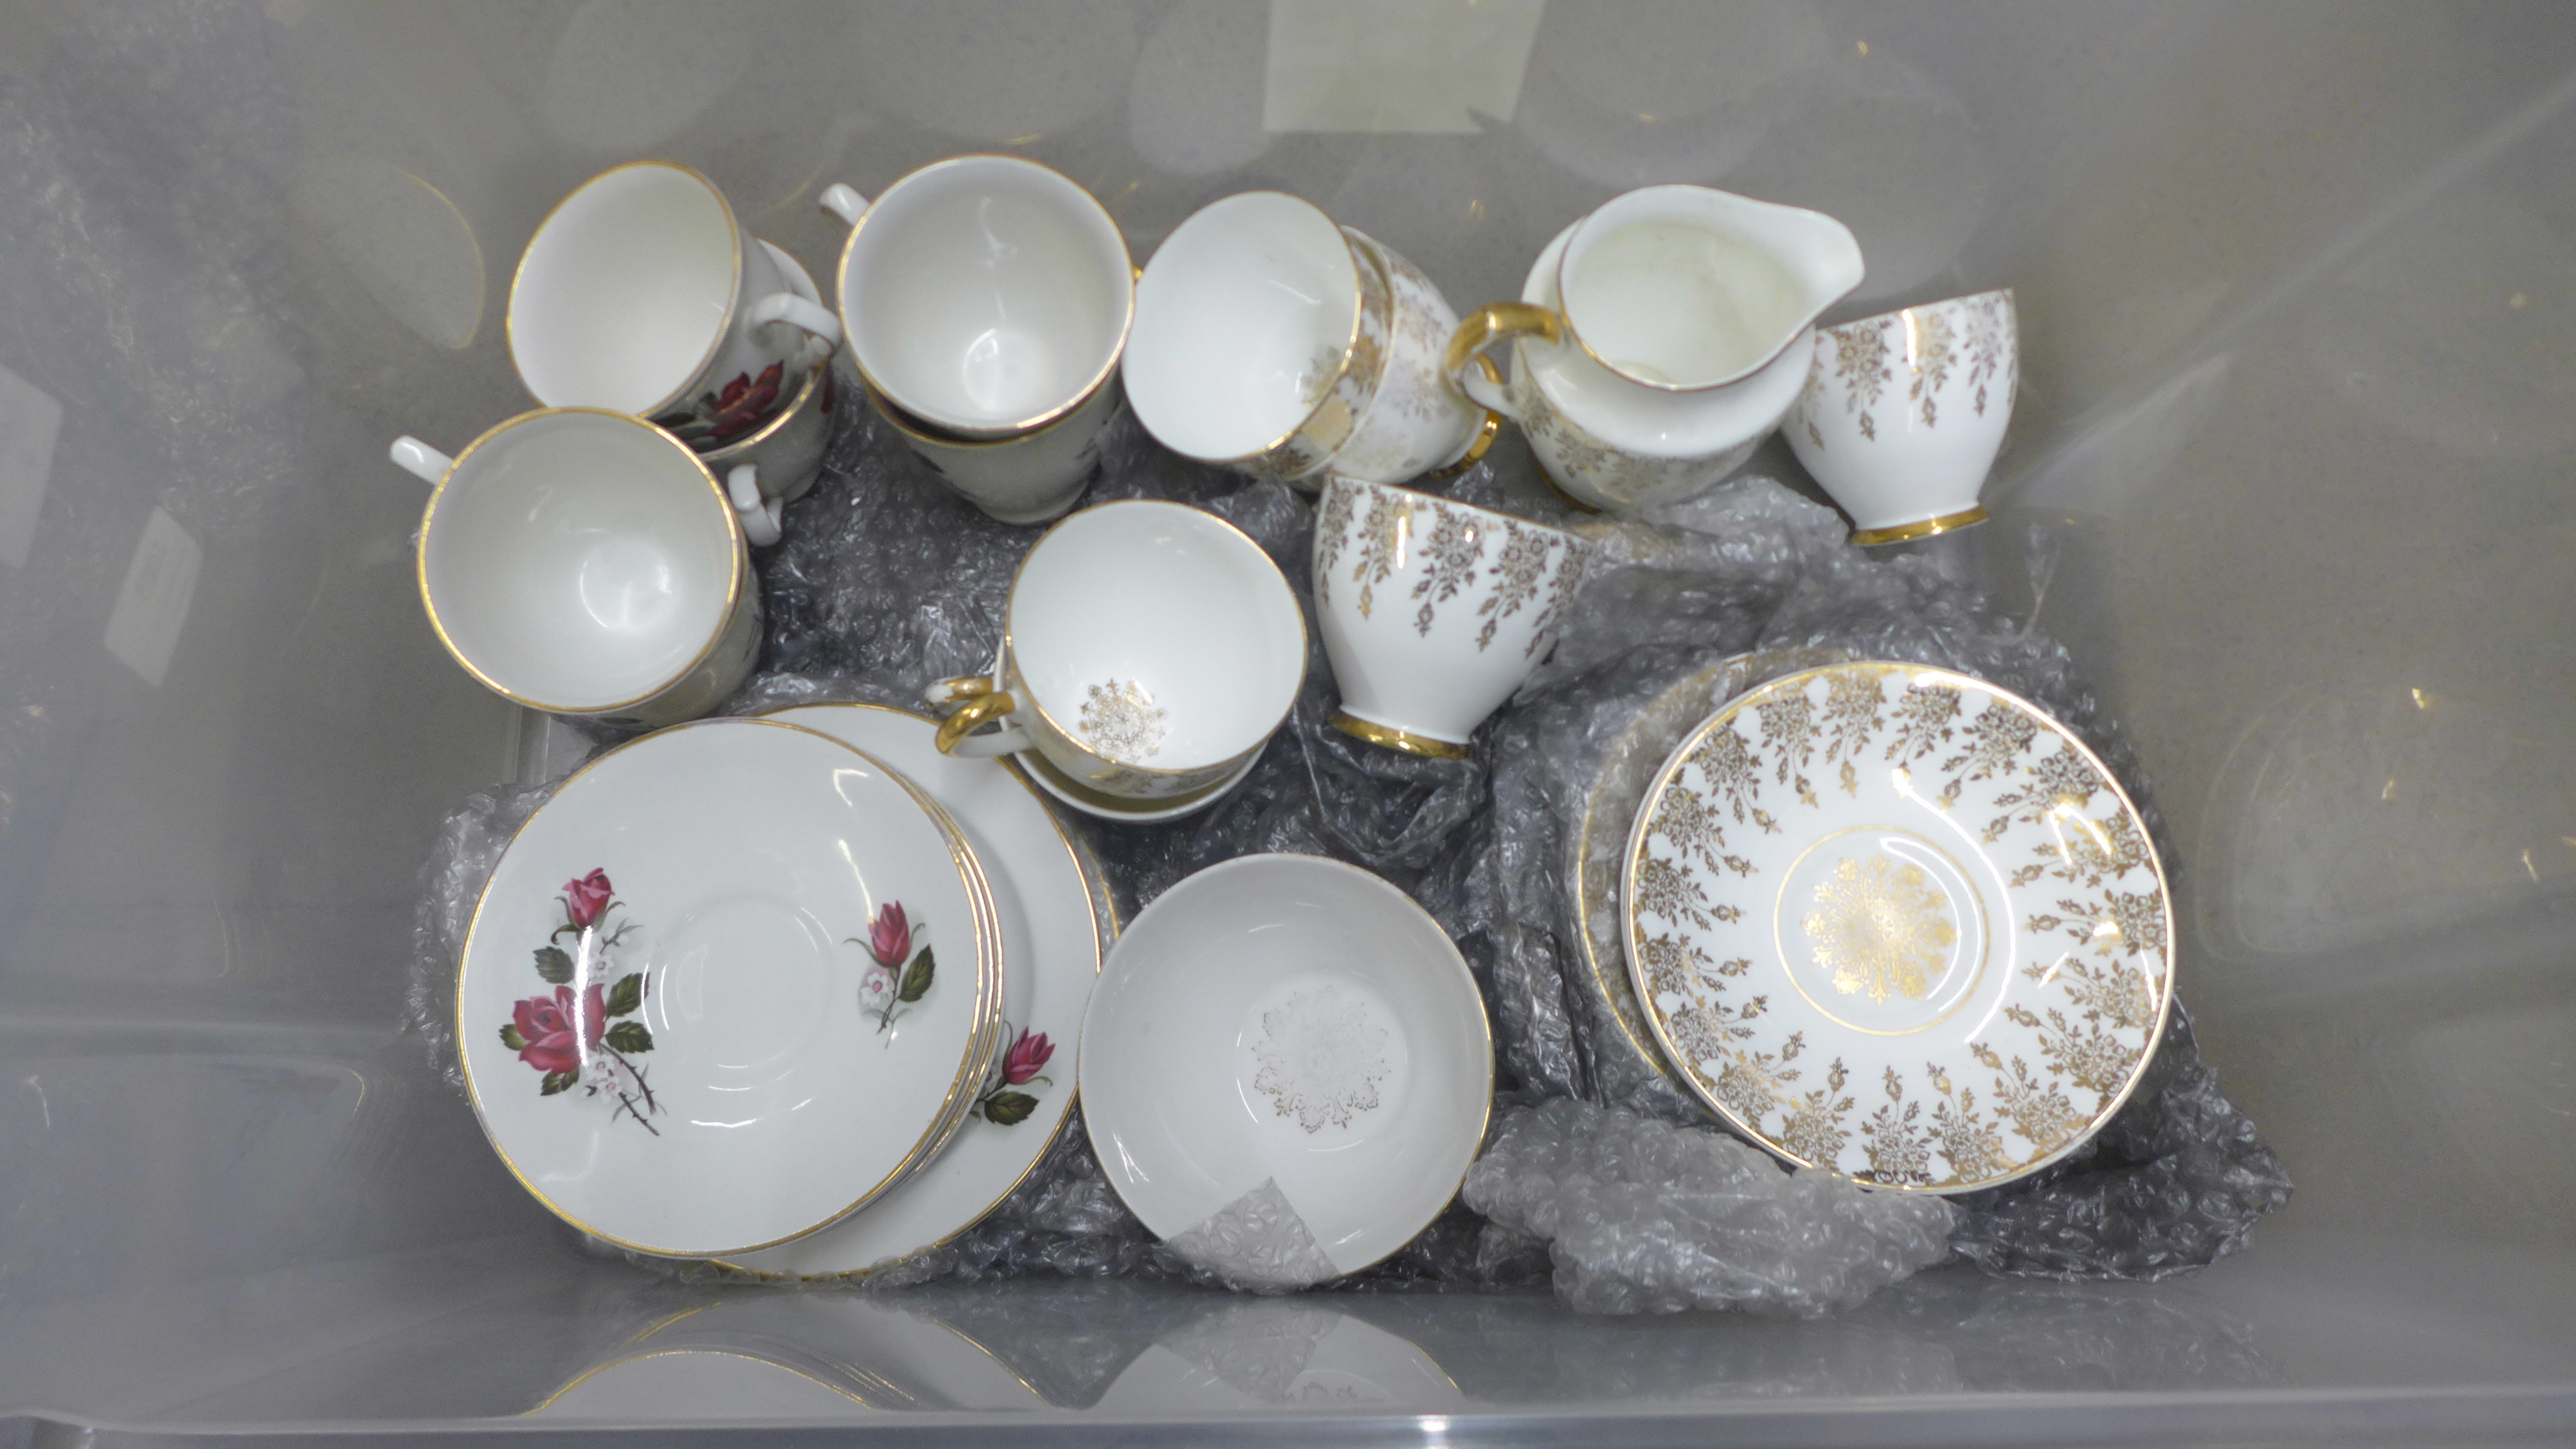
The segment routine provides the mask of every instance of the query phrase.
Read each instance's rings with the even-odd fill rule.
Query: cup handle
[[[755,548],[776,545],[782,538],[781,518],[784,504],[778,499],[764,500],[757,485],[757,465],[746,463],[733,467],[727,477],[727,491],[741,521],[748,543]]]
[[[995,733],[978,735],[972,732],[987,723],[1001,721],[1017,709],[1011,693],[996,690],[969,700],[941,723],[935,742],[940,752],[961,757],[988,757],[1028,750],[1032,745],[1024,729],[1007,723]]]
[[[943,679],[927,687],[923,693],[923,700],[943,717],[960,704],[995,692],[998,687],[992,679],[981,675],[970,675]]]
[[[868,198],[845,184],[834,183],[824,188],[819,197],[819,205],[825,210],[837,216],[846,223],[855,226],[871,205]]]
[[[830,310],[791,292],[778,292],[762,298],[753,305],[747,314],[748,323],[754,328],[782,322],[811,334],[828,348],[837,347],[841,339],[840,321]]]
[[[1562,342],[1564,328],[1553,311],[1524,303],[1505,302],[1488,305],[1464,319],[1448,343],[1444,359],[1445,372],[1470,399],[1492,411],[1517,419],[1500,382],[1498,369],[1469,370],[1471,365],[1493,344],[1523,336],[1535,336],[1552,345]]]
[[[440,484],[454,464],[452,458],[414,437],[406,435],[395,440],[389,450],[390,460],[433,486]]]

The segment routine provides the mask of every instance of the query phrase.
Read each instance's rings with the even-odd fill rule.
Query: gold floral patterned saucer
[[[2171,1006],[2171,905],[2160,864],[2135,808],[2098,759],[2037,706],[1959,673],[1913,665],[1858,661],[1789,674],[1733,699],[1679,744],[1649,789],[1629,839],[1621,893],[1631,985],[1657,1042],[1695,1096],[1779,1156],[1885,1187],[1948,1193],[1992,1187],[2042,1168],[2078,1147],[2122,1105],[2144,1071]]]
[[[1604,753],[1569,845],[1572,855],[1567,871],[1584,968],[1578,984],[1597,998],[1598,1013],[1615,1030],[1600,1034],[1602,1052],[1623,1052],[1639,1072],[1662,1076],[1687,1094],[1689,1089],[1665,1061],[1631,985],[1626,960],[1620,890],[1629,832],[1650,786],[1675,745],[1720,706],[1753,685],[1783,674],[1852,658],[1845,650],[1792,649],[1742,653],[1725,658],[1678,679],[1640,711]]]

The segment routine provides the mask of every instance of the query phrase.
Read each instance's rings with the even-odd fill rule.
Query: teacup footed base
[[[1336,708],[1329,721],[1333,727],[1366,742],[1424,758],[1455,760],[1472,759],[1472,747],[1465,743],[1442,740],[1362,717],[1344,708]]]
[[[1032,750],[1008,757],[1024,776],[1053,798],[1092,817],[1110,822],[1149,824],[1179,819],[1210,807],[1229,795],[1248,775],[1261,758],[1258,752],[1230,776],[1193,794],[1171,799],[1138,800],[1102,792],[1072,779],[1050,760]]]
[[[1870,547],[1920,539],[1967,528],[1988,520],[1990,514],[1981,504],[1961,511],[1918,521],[1865,530],[1856,530],[1849,540],[1855,546]]]

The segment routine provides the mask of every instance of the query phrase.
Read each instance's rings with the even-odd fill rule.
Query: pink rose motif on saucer
[[[1024,1027],[997,1066],[996,1073],[970,1113],[996,1125],[1011,1126],[1027,1119],[1036,1109],[1039,1099],[1027,1092],[1011,1090],[1036,1081],[1051,1086],[1051,1079],[1040,1074],[1052,1057],[1054,1046],[1045,1032],[1033,1033]]]
[[[533,954],[536,972],[554,991],[513,1002],[511,1020],[499,1028],[501,1042],[541,1076],[539,1095],[552,1096],[580,1087],[587,1098],[614,1098],[612,1117],[631,1117],[651,1135],[661,1135],[649,1118],[664,1111],[649,1087],[646,1069],[632,1059],[654,1049],[652,1034],[640,1020],[618,1020],[639,1012],[646,995],[643,973],[618,971],[611,955],[637,926],[631,920],[610,930],[607,917],[622,907],[604,870],[595,868],[561,887],[564,921]],[[571,953],[554,943],[569,935],[575,939]]]
[[[932,950],[925,944],[916,955],[913,950],[915,934],[926,934],[927,925],[915,926],[900,902],[888,902],[878,910],[865,941],[849,937],[848,944],[862,944],[873,961],[861,979],[860,1000],[863,1011],[875,1017],[879,1033],[885,1033],[903,1014],[901,1007],[922,1000],[934,982],[935,960]]]

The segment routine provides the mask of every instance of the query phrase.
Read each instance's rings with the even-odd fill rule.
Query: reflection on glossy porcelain
[[[957,1129],[987,1068],[998,1028],[1000,963],[990,894],[972,857],[931,803],[868,756],[829,735],[765,720],[712,720],[662,732],[611,751],[570,778],[518,832],[479,901],[458,977],[458,1029],[468,1087],[495,1151],[538,1200],[585,1232],[636,1251],[683,1257],[742,1252],[817,1230],[876,1199],[935,1153]],[[525,999],[537,979],[556,988],[552,1002]]]
[[[555,409],[526,414],[497,426],[451,459],[411,437],[392,445],[393,461],[436,485],[422,523],[417,583],[433,629],[459,664],[486,686],[525,707],[629,726],[658,726],[704,714],[745,677],[756,654],[761,614],[741,517],[703,461],[667,433],[626,415],[586,409]]]
[[[2146,1069],[2170,1006],[2172,915],[2160,865],[2137,812],[2092,754],[2036,707],[1960,674],[1864,661],[1788,675],[1734,699],[1682,741],[1648,791],[1629,841],[1622,886],[1631,983],[1666,1056],[1704,1103],[1775,1154],[1891,1188],[1952,1192],[1993,1186],[2028,1174],[2076,1149],[2112,1115]]]
[[[1081,1088],[1092,1146],[1122,1200],[1178,1252],[1232,1276],[1290,1286],[1356,1271],[1397,1250],[1448,1205],[1480,1143],[1491,1092],[1491,1043],[1481,998],[1455,946],[1421,907],[1375,875],[1319,856],[1253,855],[1220,863],[1172,887],[1135,919],[1112,952],[1084,1027]],[[1275,1246],[1243,1233],[1294,1237]],[[1235,1232],[1210,1232],[1218,1220],[1234,1220]]]
[[[2003,441],[2019,382],[2017,312],[2010,288],[1922,305],[1817,330],[1809,378],[1784,426],[1797,457],[1854,520],[1854,541],[1867,546],[1967,525],[1985,517],[1977,496]]]
[[[1035,1390],[975,1341],[920,1307],[857,1294],[735,1292],[661,1318],[614,1347],[527,1413],[552,1420],[711,1424],[737,1420],[846,1419],[888,1412],[1013,1412],[1047,1408]]]
[[[1066,775],[1042,754],[1031,750],[1012,757],[1011,764],[1046,794],[1073,809],[1101,820],[1139,824],[1161,823],[1199,813],[1225,801],[1259,763],[1259,753],[1245,760],[1233,773],[1206,787],[1177,797],[1131,798],[1095,789]]]
[[[1204,1414],[1252,1409],[1358,1413],[1440,1413],[1462,1407],[1465,1401],[1457,1385],[1417,1343],[1308,1297],[1230,1302],[1205,1309],[1159,1337],[1123,1368],[1101,1397],[1098,1409],[1107,1413]]]
[[[1303,616],[1283,576],[1258,543],[1208,512],[1173,502],[1129,500],[1094,506],[1055,525],[1021,561],[1007,601],[1002,667],[995,680],[944,680],[931,694],[950,711],[940,748],[966,756],[1036,752],[1059,772],[1089,789],[1141,801],[1181,804],[1239,775],[1283,722],[1302,683],[1306,652]]]
[[[1313,584],[1318,620],[1342,698],[1335,722],[1349,730],[1351,720],[1398,732],[1401,738],[1454,747],[1415,751],[1461,755],[1476,727],[1534,671],[1554,645],[1554,623],[1578,587],[1593,545],[1579,536],[1512,516],[1392,486],[1337,477],[1328,482],[1314,533]],[[1384,733],[1352,729],[1366,739]]]
[[[980,761],[954,759],[935,748],[936,721],[870,704],[790,708],[765,717],[829,734],[902,772],[947,810],[988,873],[1007,961],[1000,1012],[1010,1031],[967,1123],[942,1152],[883,1197],[835,1226],[783,1246],[729,1260],[729,1265],[755,1273],[812,1276],[863,1272],[933,1249],[973,1226],[1024,1180],[1053,1142],[1072,1106],[1076,1053],[1084,1009],[1115,925],[1096,911],[1084,857],[1024,779]]]

